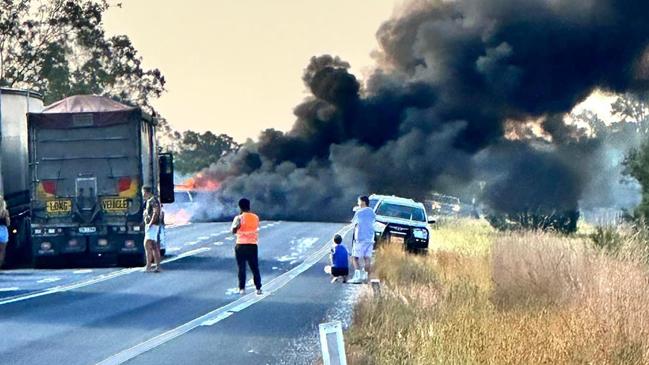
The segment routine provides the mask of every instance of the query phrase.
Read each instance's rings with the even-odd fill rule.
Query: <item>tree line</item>
[[[166,147],[176,152],[176,165],[179,172],[189,175],[208,166],[224,155],[238,148],[238,144],[228,135],[189,131],[179,132],[173,130],[151,103],[165,92],[166,79],[158,68],[145,69],[137,50],[126,35],[107,36],[101,19],[111,6],[106,0],[0,0],[0,86],[28,89],[42,93],[45,105],[75,94],[93,94],[106,96],[126,104],[139,106],[158,120],[160,129],[165,137]]]

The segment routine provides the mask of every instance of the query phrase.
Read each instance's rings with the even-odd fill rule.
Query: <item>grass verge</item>
[[[611,255],[593,245],[591,240],[538,232],[497,233],[481,223],[461,221],[439,227],[433,234],[436,249],[427,256],[414,256],[404,253],[399,247],[385,246],[378,249],[376,273],[384,284],[381,298],[363,297],[355,309],[354,323],[346,337],[349,364],[649,364],[649,274],[644,259],[637,259],[633,249],[625,249],[626,255]]]

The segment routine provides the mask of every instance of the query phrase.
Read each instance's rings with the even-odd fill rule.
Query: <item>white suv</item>
[[[427,216],[424,205],[411,199],[393,196],[379,195],[374,194],[369,197],[370,202],[370,206],[374,211],[376,215],[376,222],[374,227],[375,233],[375,242],[384,241],[401,244],[409,251],[427,251],[431,232],[429,227],[429,223],[434,223],[434,219]]]

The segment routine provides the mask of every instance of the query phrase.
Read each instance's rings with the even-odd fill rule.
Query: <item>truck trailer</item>
[[[69,97],[46,107],[42,111],[28,113],[28,131],[31,253],[34,266],[40,266],[54,260],[64,259],[68,262],[118,262],[125,266],[144,264],[142,212],[145,204],[141,195],[141,187],[150,186],[163,203],[173,202],[173,160],[171,155],[159,153],[156,138],[156,120],[138,108],[125,105],[105,97],[83,95]]]
[[[27,113],[41,112],[43,108],[43,101],[41,95],[32,91],[0,87],[0,192],[6,201],[10,212],[11,222],[7,256],[5,263],[10,265],[18,261],[29,251],[29,245],[30,223],[29,219],[30,207],[28,156],[28,140]]]

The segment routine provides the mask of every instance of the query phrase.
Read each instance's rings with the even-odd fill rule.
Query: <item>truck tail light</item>
[[[118,190],[120,193],[126,191],[130,189],[131,187],[132,180],[131,177],[120,177],[118,181]]]
[[[41,186],[42,186],[44,192],[51,195],[55,195],[56,193],[57,184],[56,180],[45,180],[41,182]]]

